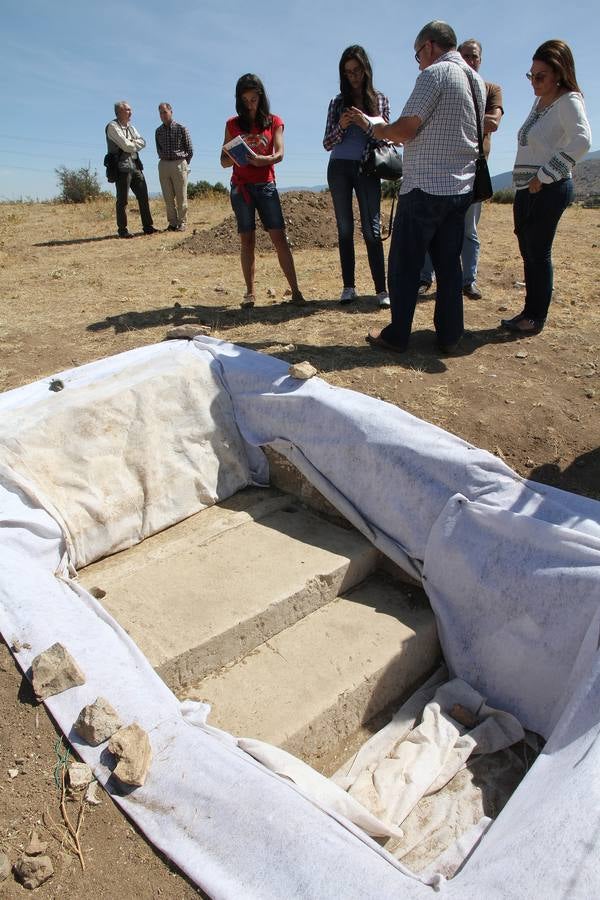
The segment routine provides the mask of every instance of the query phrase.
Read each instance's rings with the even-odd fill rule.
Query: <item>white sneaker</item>
[[[387,291],[382,291],[376,295],[378,302],[380,308],[390,308],[390,300],[389,295]]]
[[[344,287],[342,292],[340,296],[340,304],[347,304],[351,302],[358,296],[354,287]]]

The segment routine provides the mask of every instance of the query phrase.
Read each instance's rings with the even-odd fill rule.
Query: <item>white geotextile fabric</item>
[[[240,748],[269,769],[279,775],[290,780],[304,791],[309,796],[328,809],[335,810],[360,827],[369,835],[377,837],[392,837],[401,838],[404,833],[383,819],[372,814],[367,807],[337,785],[334,781],[323,776],[301,760],[280,748],[256,739],[238,738],[237,743]]]
[[[404,704],[388,725],[363,745],[346,771],[341,770],[331,779],[326,779],[307,765],[282,749],[254,739],[238,738],[237,745],[272,771],[289,779],[321,804],[344,815],[371,835],[392,838],[385,846],[398,859],[409,857],[411,870],[425,869],[427,861],[443,856],[440,866],[445,873],[456,870],[473,846],[476,825],[480,830],[491,821],[484,813],[482,790],[474,784],[470,771],[458,777],[472,755],[488,756],[511,746],[524,738],[523,728],[512,715],[487,706],[483,697],[459,678],[438,685],[441,672],[437,674]],[[419,712],[420,723],[406,733],[406,722],[414,722],[413,710],[435,689],[434,697]],[[459,715],[471,714],[477,722],[469,729],[452,717],[456,706],[460,707]],[[491,774],[499,766],[490,761]]]
[[[163,345],[131,356],[126,368],[96,364],[60,374],[65,388],[53,393],[43,381],[43,389],[24,406],[11,405],[11,395],[5,395],[0,411],[4,410],[0,432],[0,466],[18,476],[22,485],[35,485],[35,494],[62,524],[66,534],[72,562],[78,569],[104,556],[126,548],[233,493],[249,483],[251,476],[245,450],[234,420],[232,404],[213,368],[198,365],[198,355],[186,343],[173,348]]]
[[[476,783],[483,768],[496,785],[493,794],[504,804],[512,786],[498,783],[497,775],[510,766],[513,782],[523,772],[513,759],[499,760],[497,756],[479,764],[475,778],[469,770],[458,772],[466,755],[453,743],[457,729],[450,718],[446,745],[436,738],[431,746],[413,741],[428,713],[436,720],[441,714],[441,705],[449,712],[455,702],[468,708],[481,719],[485,731],[475,729],[475,738],[479,737],[478,752],[490,754],[523,738],[522,728],[513,717],[501,712],[496,718],[480,696],[457,679],[447,683],[447,671],[442,667],[403,704],[386,726],[372,736],[351,759],[331,779],[375,813],[401,825],[403,835],[400,840],[387,842],[385,847],[412,870],[429,880],[436,874],[450,878],[490,824],[481,783]],[[404,744],[416,751],[409,768],[401,768],[407,760]],[[466,734],[462,749],[476,743],[473,737]],[[448,775],[452,780],[446,788],[440,787]],[[392,806],[396,806],[396,815],[392,817]]]
[[[423,709],[420,723],[407,734],[392,745],[384,756],[360,771],[348,789],[350,795],[377,816],[399,827],[423,796],[437,793],[464,767],[471,754],[490,754],[510,746],[525,737],[519,722],[511,714],[489,707],[485,702],[485,698],[460,679],[453,679],[437,689],[433,698]],[[455,704],[467,711],[477,719],[477,724],[469,729],[459,724],[452,714]]]
[[[538,896],[587,898],[600,892],[596,861],[600,836],[600,786],[598,610],[600,531],[597,503],[522,480],[496,458],[385,403],[326,385],[317,378],[303,384],[288,377],[286,363],[205,338],[187,346],[226,388],[253,472],[263,464],[249,446],[270,443],[286,453],[326,496],[385,552],[414,574],[424,573],[424,585],[434,604],[452,674],[466,679],[495,705],[517,714],[526,726],[537,720],[550,738],[544,752],[456,878],[440,885],[447,895],[461,898]],[[149,731],[154,752],[153,773],[143,788],[115,799],[162,851],[213,897],[396,898],[430,895],[431,890],[349,823],[307,801],[298,788],[258,765],[229,738],[204,724],[206,708],[182,708],[122,630],[85,591],[53,574],[68,571],[67,543],[55,520],[37,503],[36,481],[1,468],[0,629],[9,644],[15,639],[32,644],[17,657],[25,671],[33,656],[57,640],[66,644],[87,674],[86,684],[46,701],[51,713],[104,784],[109,774],[99,750],[81,745],[69,729],[83,705],[105,695],[126,721],[136,720]],[[177,356],[179,344],[136,351],[77,370],[91,380],[143,358],[151,368],[158,357]],[[0,397],[0,432],[8,415],[38,401],[48,388],[47,380]],[[563,655],[553,652],[565,628],[568,638]],[[500,528],[498,515],[510,512],[513,526]],[[515,555],[517,525],[525,546]],[[546,645],[552,650],[555,665],[548,671]],[[543,600],[554,575],[559,583]],[[478,661],[473,673],[472,650]]]

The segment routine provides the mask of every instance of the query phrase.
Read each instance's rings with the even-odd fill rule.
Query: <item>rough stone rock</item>
[[[98,782],[95,780],[88,785],[84,798],[85,802],[91,805],[100,805],[101,801],[99,797],[97,796]]]
[[[198,324],[187,324],[172,328],[166,332],[164,340],[186,339],[191,340],[198,335],[209,335],[212,330],[210,326]]]
[[[53,865],[51,859],[46,855],[34,856],[22,855],[15,865],[14,870],[16,878],[22,883],[25,888],[34,889],[38,887],[49,879],[54,873]]]
[[[106,591],[99,587],[95,586],[89,589],[89,593],[96,599],[102,600],[106,595]]]
[[[10,861],[8,857],[4,852],[0,851],[0,882],[4,881],[10,873],[11,869]]]
[[[85,706],[81,711],[74,725],[74,729],[80,737],[92,746],[96,746],[108,739],[123,726],[118,714],[107,700],[102,697],[98,697],[93,704]]]
[[[72,791],[77,791],[87,787],[94,778],[92,770],[86,763],[74,762],[69,765],[67,772],[68,776],[68,784]]]
[[[108,745],[108,750],[120,760],[112,773],[118,780],[127,785],[142,786],[145,782],[150,767],[152,756],[150,742],[147,734],[136,722],[117,731],[111,738]]]
[[[27,856],[35,856],[44,854],[48,847],[48,843],[40,840],[38,833],[34,830],[32,833],[28,844],[24,851]]]
[[[8,770],[8,774],[11,779],[12,779],[16,778],[19,774],[19,772],[18,768],[9,768]]]
[[[71,688],[85,683],[85,677],[73,658],[62,644],[56,643],[32,660],[32,680],[35,693],[39,700],[61,693]]]
[[[266,292],[268,298],[274,298],[277,296],[276,292],[273,288],[269,287]]]
[[[307,361],[290,365],[288,371],[291,377],[303,380],[309,379],[317,374],[317,369]]]

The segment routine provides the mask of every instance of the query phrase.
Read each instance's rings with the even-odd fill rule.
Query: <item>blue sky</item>
[[[239,75],[251,70],[263,77],[273,110],[285,120],[286,157],[276,170],[279,186],[324,184],[328,156],[321,146],[328,101],[338,90],[338,63],[341,52],[349,43],[363,44],[372,59],[375,85],[390,97],[392,118],[398,116],[419,72],[412,53],[416,33],[429,20],[440,17],[453,26],[460,40],[476,36],[483,45],[482,76],[503,86],[506,116],[493,140],[490,168],[493,174],[512,169],[517,132],[531,105],[533,92],[525,77],[534,49],[545,39],[559,37],[571,44],[594,135],[593,149],[600,147],[600,79],[596,35],[600,22],[597,1],[581,0],[571,8],[556,0],[541,2],[427,2],[406,4],[395,0],[348,0],[288,2],[193,0],[171,6],[164,0],[103,0],[98,2],[32,0],[5,4],[2,12],[6,112],[0,128],[0,199],[50,198],[58,194],[55,167],[77,168],[92,163],[103,183],[104,126],[113,116],[113,101],[127,98],[133,107],[133,122],[149,144],[142,155],[150,191],[159,191],[153,135],[159,121],[156,107],[161,100],[172,102],[176,119],[190,128],[195,149],[191,179],[228,182],[218,160],[226,118],[234,113],[234,87]]]

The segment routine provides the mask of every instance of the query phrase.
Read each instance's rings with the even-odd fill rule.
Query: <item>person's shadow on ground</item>
[[[440,374],[447,371],[446,360],[471,355],[484,345],[494,343],[511,343],[520,338],[499,328],[466,331],[462,340],[452,354],[445,354],[438,348],[434,331],[430,329],[418,329],[412,333],[408,349],[403,354],[365,344],[322,344],[318,345],[298,343],[292,339],[286,344],[283,340],[265,341],[246,341],[238,333],[235,342],[249,349],[271,353],[291,362],[297,361],[299,354],[312,362],[323,372],[361,367],[395,366],[405,369],[417,369],[429,374]],[[338,299],[323,299],[298,306],[286,301],[247,309],[226,305],[217,307],[200,304],[182,304],[175,302],[168,306],[139,311],[131,310],[88,324],[86,331],[98,333],[112,328],[115,334],[164,326],[198,325],[210,328],[219,338],[227,340],[229,331],[242,329],[247,325],[267,324],[275,325],[295,319],[302,319],[328,310],[337,311],[342,315],[365,312],[365,302],[340,308]],[[373,298],[367,298],[367,309],[372,308]]]
[[[75,245],[79,245],[97,242],[120,239],[118,234],[111,234],[107,235],[82,238],[64,239],[53,239],[46,241],[32,244],[35,247],[51,247]]]
[[[545,463],[533,469],[527,478],[531,480],[583,495],[600,501],[600,447],[580,455],[576,458],[563,470],[555,463]]]

